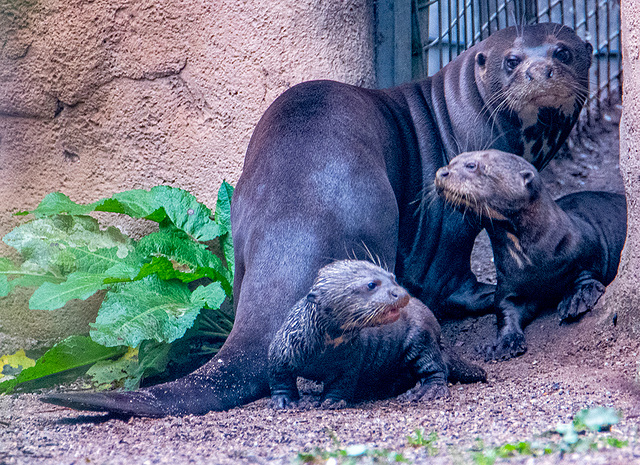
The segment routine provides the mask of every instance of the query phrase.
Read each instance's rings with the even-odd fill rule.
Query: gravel
[[[489,383],[450,386],[452,396],[425,403],[404,403],[394,400],[378,401],[340,410],[273,411],[265,399],[225,412],[211,412],[202,416],[170,417],[157,419],[113,417],[107,414],[80,412],[41,403],[35,394],[0,396],[0,465],[29,464],[282,464],[299,463],[298,454],[307,451],[319,463],[350,463],[347,458],[321,458],[321,451],[342,450],[354,454],[364,451],[369,455],[389,450],[416,464],[443,464],[494,463],[474,456],[488,456],[494,447],[520,441],[559,441],[559,435],[541,436],[561,423],[568,423],[579,410],[598,406],[613,407],[622,412],[622,420],[607,432],[597,433],[595,450],[535,457],[520,455],[507,459],[498,458],[495,463],[532,464],[619,464],[640,463],[638,427],[640,389],[636,383],[636,361],[640,348],[638,342],[618,332],[612,323],[596,312],[578,323],[560,326],[556,314],[544,315],[526,329],[529,351],[518,359],[497,363],[484,363],[475,349],[495,337],[495,316],[444,323],[444,336],[465,356],[483,365],[488,373]],[[622,185],[617,168],[617,126],[610,122],[608,127],[592,129],[582,144],[572,146],[572,157],[559,158],[543,173],[547,183],[556,195],[582,189],[622,190]],[[484,280],[491,281],[490,251],[484,243],[474,255],[474,268]],[[438,435],[429,447],[411,447],[407,438],[417,430]],[[375,459],[362,456],[352,457],[353,463],[392,463],[393,455]],[[605,439],[609,436],[629,442],[621,448],[606,446]]]

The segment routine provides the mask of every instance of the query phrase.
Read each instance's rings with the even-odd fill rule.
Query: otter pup
[[[440,327],[432,312],[397,283],[394,275],[368,261],[340,260],[321,268],[309,293],[295,304],[269,347],[269,381],[273,407],[286,408],[299,399],[296,383],[297,376],[324,382],[322,408],[336,408],[363,401],[391,397],[404,393],[405,400],[431,399],[448,395],[447,380],[466,382],[486,381],[486,373],[479,367],[464,361],[452,353],[443,354],[440,339]]]
[[[497,285],[495,303],[498,320],[498,340],[487,349],[486,359],[504,360],[523,354],[527,349],[523,329],[544,309],[557,308],[561,321],[574,320],[592,309],[616,274],[626,235],[626,201],[623,195],[604,192],[587,191],[570,194],[554,201],[544,185],[536,169],[521,157],[495,150],[461,153],[446,166],[437,171],[435,181],[436,190],[446,201],[463,210],[469,209],[482,217],[492,244],[497,274]]]

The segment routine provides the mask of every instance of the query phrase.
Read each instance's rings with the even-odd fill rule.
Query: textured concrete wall
[[[154,0],[0,0],[0,199],[0,235],[9,231],[18,222],[10,213],[33,208],[50,191],[62,191],[76,201],[89,202],[121,190],[164,184],[189,189],[200,200],[213,207],[217,188],[224,178],[234,184],[240,174],[244,152],[253,128],[266,107],[287,88],[306,79],[328,78],[366,86],[373,85],[373,6],[368,0],[215,0],[158,1]],[[43,312],[26,311],[12,300],[0,301],[0,331],[42,339],[57,336],[84,326],[93,312],[79,316],[77,312],[53,319]],[[0,245],[0,255],[9,251]]]
[[[640,274],[640,118],[640,2],[636,0],[621,0],[622,18],[623,65],[624,73],[623,111],[620,126],[620,166],[625,184],[628,209],[628,222],[627,239],[623,251],[617,279],[608,287],[605,305],[610,313],[618,313],[618,325],[635,333],[640,333]]]

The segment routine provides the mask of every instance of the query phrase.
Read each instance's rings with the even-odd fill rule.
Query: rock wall
[[[241,172],[243,157],[252,129],[267,106],[288,87],[307,79],[328,78],[365,86],[373,86],[373,5],[368,0],[215,0],[114,0],[0,0],[0,99],[0,236],[18,224],[13,212],[34,208],[47,193],[60,190],[76,201],[87,203],[121,190],[164,184],[187,189],[208,205],[213,206],[217,189],[224,178],[234,184]],[[27,311],[22,296],[0,300],[0,332],[49,340],[86,326],[96,310],[45,312]],[[122,227],[129,233],[146,226],[123,223]],[[0,254],[5,256],[10,250],[2,244]]]
[[[621,260],[617,278],[609,287],[605,296],[604,305],[609,316],[616,315],[618,325],[624,330],[629,330],[636,334],[640,334],[640,289],[639,285],[640,279],[640,175],[640,96],[640,3],[636,0],[622,0],[621,5],[624,80],[623,97],[623,110],[620,125],[620,169],[624,180],[628,210],[628,220],[627,237]]]

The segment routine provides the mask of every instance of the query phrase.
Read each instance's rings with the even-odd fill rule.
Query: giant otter
[[[497,274],[495,302],[498,319],[498,340],[487,348],[487,359],[505,360],[524,353],[527,348],[523,330],[543,309],[557,309],[562,320],[575,319],[593,308],[607,286],[615,277],[626,236],[626,201],[623,195],[605,192],[584,191],[567,195],[555,201],[544,185],[536,169],[521,157],[495,150],[462,153],[436,173],[435,189],[448,201],[462,209],[469,209],[482,216],[492,244]]]
[[[368,261],[340,260],[321,268],[308,294],[297,302],[272,341],[269,351],[269,379],[272,403],[277,409],[293,405],[299,398],[296,383],[297,376],[324,382],[322,408],[333,408],[363,401],[402,395],[409,400],[427,400],[448,395],[447,381],[477,382],[486,380],[486,373],[479,367],[465,362],[449,349],[445,352],[441,340],[440,326],[431,311],[420,301],[411,297],[396,281],[392,274]]]
[[[470,268],[469,257],[481,223],[461,214],[451,214],[441,199],[423,200],[431,188],[436,171],[461,151],[494,148],[522,155],[540,169],[552,158],[571,131],[587,95],[592,48],[566,26],[548,23],[502,29],[469,49],[430,78],[385,90],[373,90],[330,81],[305,82],[286,91],[267,109],[253,133],[232,202],[232,224],[236,263],[234,288],[235,326],[218,355],[193,373],[179,380],[131,393],[61,394],[47,396],[44,401],[82,409],[105,410],[134,415],[202,414],[212,410],[228,409],[268,395],[267,354],[270,342],[295,303],[309,290],[320,267],[332,261],[372,253],[397,274],[400,283],[442,318],[485,313],[492,308],[494,287],[477,282]]]

